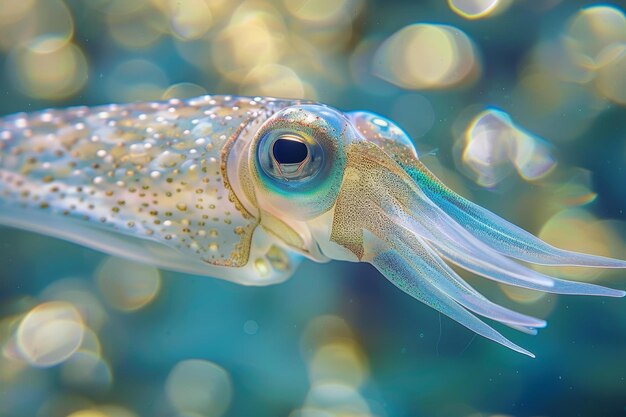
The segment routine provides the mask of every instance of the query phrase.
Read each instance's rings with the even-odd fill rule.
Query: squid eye
[[[299,166],[308,159],[308,147],[296,137],[288,136],[277,138],[273,145],[273,155],[275,162],[282,167],[293,166]]]
[[[311,179],[319,172],[322,167],[323,157],[323,152],[320,146],[311,138],[292,133],[280,133],[264,138],[262,146],[259,149],[259,158],[263,171],[269,176],[277,180],[302,182]]]
[[[244,154],[248,159],[245,166],[249,167],[251,190],[259,208],[282,218],[307,220],[326,212],[334,205],[343,177],[346,161],[345,144],[355,140],[355,136],[345,116],[332,108],[315,104],[298,104],[283,108],[266,119],[256,132],[249,144],[248,152]]]

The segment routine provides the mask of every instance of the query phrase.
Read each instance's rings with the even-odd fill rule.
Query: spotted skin
[[[27,208],[32,208],[93,223],[119,232],[166,242],[173,248],[199,256],[207,264],[223,266],[242,266],[248,262],[252,235],[259,221],[258,216],[246,209],[228,185],[223,151],[229,141],[233,142],[254,119],[266,117],[283,102],[215,96],[185,101],[173,100],[168,102],[105,106],[92,108],[83,107],[13,115],[0,120],[0,194],[5,201]]]

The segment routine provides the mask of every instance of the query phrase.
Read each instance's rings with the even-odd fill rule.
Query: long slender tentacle
[[[378,217],[382,223],[371,223],[368,227],[374,234],[388,242],[395,250],[402,254],[408,254],[407,261],[416,270],[424,271],[424,278],[465,308],[483,316],[500,322],[529,327],[545,327],[545,321],[521,314],[493,303],[476,291],[455,272],[430,248],[426,242],[399,224],[391,223],[391,219],[374,206],[370,201],[372,218]],[[393,233],[383,234],[384,232],[377,224],[394,224]],[[374,209],[379,211],[375,216]]]
[[[541,274],[540,275],[551,278],[553,286],[547,287],[522,279],[512,279],[505,273],[500,277],[485,271],[485,265],[476,259],[469,258],[453,248],[436,243],[432,243],[436,249],[444,258],[466,270],[503,283],[529,289],[558,294],[603,296],[614,297],[623,297],[626,293],[624,291],[584,282],[569,281]],[[518,263],[517,267],[521,270],[525,270],[529,271],[529,275],[539,273]]]
[[[527,262],[546,265],[583,266],[609,268],[626,268],[626,261],[599,256],[568,251],[556,248],[496,215],[488,210],[477,205],[455,193],[443,184],[419,161],[415,160],[412,166],[403,165],[404,169],[413,179],[430,199],[478,239],[502,254]]]
[[[453,219],[437,206],[416,186],[411,187],[410,183],[397,184],[384,178],[380,183],[371,185],[380,197],[380,204],[388,212],[393,213],[396,219],[411,225],[411,230],[432,242],[440,242],[444,245],[454,247],[466,257],[474,259],[484,265],[484,275],[491,278],[507,283],[514,283],[521,279],[527,282],[532,282],[540,286],[548,288],[552,286],[552,280],[538,273],[520,270],[520,265],[498,253],[475,238]],[[383,189],[393,184],[396,192],[386,198]],[[409,194],[412,198],[399,201],[397,196],[404,196]],[[398,190],[398,186],[408,188],[405,190]]]
[[[372,264],[396,286],[416,299],[448,316],[471,330],[485,337],[523,354],[534,357],[532,353],[513,343],[450,298],[437,287],[424,278],[424,273],[416,270],[401,256],[396,251],[388,250],[377,255],[372,259]]]
[[[390,170],[381,172],[368,186],[377,197],[377,204],[392,216],[392,221],[407,225],[412,232],[428,240],[438,253],[450,261],[469,271],[501,283],[541,291],[564,294],[597,295],[602,296],[621,297],[625,295],[624,291],[612,289],[588,283],[567,281],[543,274],[518,263],[507,257],[477,238],[443,210],[432,202],[422,191],[419,186],[403,173],[394,173]],[[406,176],[408,181],[397,181],[397,175]],[[387,190],[393,190],[392,194]]]

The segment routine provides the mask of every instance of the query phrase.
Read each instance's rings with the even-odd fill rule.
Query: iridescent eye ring
[[[266,175],[274,180],[300,183],[308,181],[315,177],[322,170],[324,159],[324,151],[314,138],[293,132],[268,132],[267,136],[262,139],[258,151],[258,158],[261,168]]]

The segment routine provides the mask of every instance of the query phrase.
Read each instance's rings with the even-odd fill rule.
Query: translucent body
[[[237,270],[249,264],[254,233],[259,222],[257,214],[245,208],[228,183],[224,153],[238,139],[243,141],[256,120],[289,103],[281,101],[217,96],[191,100],[75,108],[13,115],[0,120],[0,195],[2,202],[0,220],[6,224],[24,227],[73,240],[101,250],[152,263],[167,268],[216,276],[246,283],[269,282],[283,279],[290,268],[272,272],[271,263],[262,253],[255,253],[260,268],[250,267],[247,274]],[[285,264],[291,264],[289,255],[281,249],[279,241],[273,252],[280,252]],[[255,239],[265,241],[258,250],[268,252],[272,247],[271,238]]]
[[[624,268],[624,261],[565,251],[551,246],[492,213],[458,196],[435,178],[419,160],[410,138],[388,119],[366,112],[342,113],[327,106],[308,102],[224,96],[208,96],[190,100],[57,110],[9,116],[0,120],[0,222],[70,240],[99,250],[174,270],[217,277],[245,284],[265,285],[288,279],[303,255],[320,262],[332,259],[369,262],[405,292],[482,335],[520,352],[530,355],[479,319],[477,314],[531,334],[546,323],[492,303],[466,283],[445,261],[501,283],[547,292],[621,297],[625,292],[591,284],[561,280],[530,269],[515,260],[540,264]],[[296,138],[310,154],[298,156],[299,166],[283,177],[270,153],[279,137]]]

